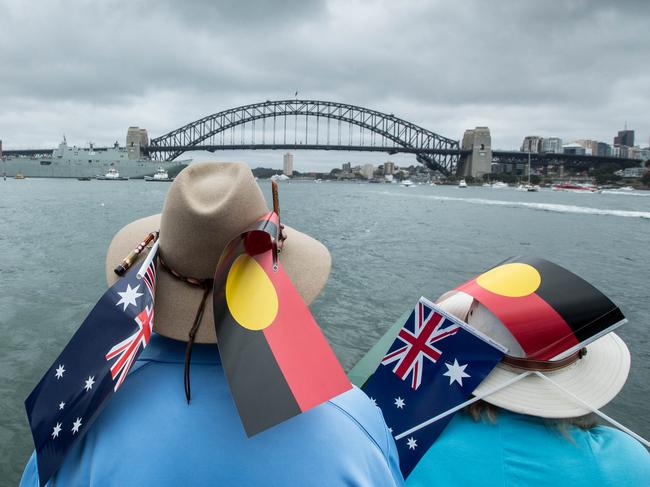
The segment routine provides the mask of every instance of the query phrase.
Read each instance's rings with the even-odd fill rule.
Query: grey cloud
[[[11,127],[36,125],[35,115],[58,124],[49,139],[77,122],[66,119],[66,114],[102,113],[104,123],[94,122],[96,132],[123,134],[125,114],[150,124],[151,131],[157,135],[198,118],[233,106],[265,100],[292,97],[296,88],[302,97],[343,101],[392,113],[454,138],[461,138],[464,128],[490,122],[497,145],[516,147],[527,132],[557,131],[566,137],[593,137],[609,140],[625,119],[638,129],[642,141],[649,130],[644,116],[650,108],[645,92],[650,73],[646,58],[650,45],[647,24],[650,2],[641,1],[492,2],[392,1],[231,1],[154,2],[113,0],[109,2],[70,1],[35,3],[6,2],[6,15],[0,18],[0,56],[4,62],[0,82],[0,134],[5,141],[21,138]]]

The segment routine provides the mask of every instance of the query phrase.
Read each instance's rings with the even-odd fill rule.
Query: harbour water
[[[506,189],[384,185],[328,182],[320,184],[293,181],[279,184],[282,221],[319,239],[331,250],[333,265],[329,283],[311,309],[347,371],[403,312],[422,295],[432,299],[511,255],[542,256],[567,267],[598,287],[619,305],[630,321],[618,331],[632,351],[632,370],[623,391],[604,411],[648,439],[650,435],[648,420],[650,392],[650,285],[647,278],[650,274],[650,192],[604,192],[600,194],[581,194],[547,191],[528,193]],[[128,222],[160,211],[169,183],[151,184],[138,180],[124,182],[39,179],[14,180],[0,181],[0,407],[0,485],[15,485],[33,447],[22,403],[106,288],[104,260],[106,248],[115,232]],[[267,197],[271,195],[268,181],[259,181]]]

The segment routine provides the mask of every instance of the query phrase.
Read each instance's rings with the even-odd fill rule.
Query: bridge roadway
[[[143,153],[150,154],[159,151],[165,151],[184,152],[202,150],[210,152],[234,150],[312,150],[333,151],[380,152],[389,154],[406,153],[411,154],[426,153],[430,154],[463,156],[471,154],[469,150],[440,149],[426,149],[410,147],[380,146],[356,145],[358,146],[318,144],[227,144],[225,145],[177,146],[157,147],[143,147]],[[542,167],[550,165],[562,164],[568,167],[582,167],[596,164],[611,163],[630,165],[637,165],[640,161],[633,159],[586,155],[544,153],[540,154],[531,153],[531,167]],[[493,162],[499,162],[509,164],[522,164],[528,162],[528,153],[517,151],[500,151],[493,151]],[[12,149],[3,151],[3,156],[52,156],[53,149]],[[96,148],[96,150],[105,150],[109,148]]]

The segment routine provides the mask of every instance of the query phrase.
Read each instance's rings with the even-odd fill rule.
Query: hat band
[[[574,353],[562,359],[554,361],[546,361],[515,357],[507,355],[503,356],[501,363],[525,370],[536,371],[552,371],[564,368],[574,363],[583,357],[587,352],[586,348],[582,348]]]

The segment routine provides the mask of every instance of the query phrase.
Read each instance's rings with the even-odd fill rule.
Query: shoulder
[[[627,434],[617,429],[606,426],[598,426],[588,431],[590,447],[601,471],[613,480],[621,482],[625,481],[630,485],[640,485],[640,481],[646,482],[650,475],[650,454],[642,444]]]

